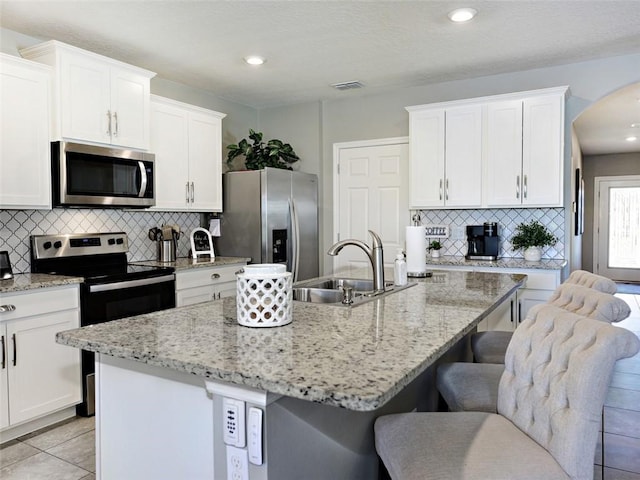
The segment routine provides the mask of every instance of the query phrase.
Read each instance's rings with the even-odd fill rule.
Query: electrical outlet
[[[246,450],[230,446],[226,446],[227,466],[227,480],[249,480],[248,459],[248,454]]]
[[[245,424],[245,402],[229,398],[223,397],[223,439],[225,444],[237,447],[244,447],[246,443]]]

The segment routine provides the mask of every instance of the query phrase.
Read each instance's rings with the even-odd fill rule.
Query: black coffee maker
[[[468,225],[466,229],[468,248],[466,258],[470,260],[498,260],[500,238],[498,235],[498,226],[496,222],[487,222],[482,225]]]

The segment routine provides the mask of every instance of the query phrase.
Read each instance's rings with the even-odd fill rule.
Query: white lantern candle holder
[[[286,325],[292,322],[292,274],[285,271],[285,266],[274,264],[245,265],[243,272],[237,274],[237,293],[236,297],[237,309],[237,320],[240,325],[252,327],[273,327]]]

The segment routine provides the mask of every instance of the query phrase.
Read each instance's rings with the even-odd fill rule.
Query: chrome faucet
[[[338,242],[329,248],[328,255],[335,256],[347,245],[353,245],[362,249],[368,256],[372,266],[373,273],[374,290],[371,295],[377,295],[385,292],[383,252],[383,246],[380,238],[374,231],[368,230],[373,240],[371,248],[365,243],[356,239],[346,239]]]

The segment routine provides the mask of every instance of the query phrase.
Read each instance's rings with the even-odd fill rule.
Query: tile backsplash
[[[193,229],[200,226],[200,213],[163,212],[111,209],[84,209],[58,208],[50,211],[40,210],[0,210],[0,250],[8,250],[14,273],[30,273],[30,253],[29,236],[42,234],[112,232],[122,231],[127,233],[129,241],[128,261],[150,260],[156,258],[156,244],[148,238],[148,229],[166,224],[176,224],[181,228],[182,234],[178,242],[177,257],[186,257],[190,248],[190,234]]]
[[[537,220],[548,228],[548,230],[559,239],[555,246],[543,249],[543,258],[552,259],[564,259],[565,255],[564,235],[565,213],[564,208],[547,208],[543,209],[488,209],[466,210],[424,210],[419,212],[421,224],[450,225],[450,237],[441,241],[443,247],[441,255],[463,255],[467,254],[466,225],[481,225],[486,222],[497,222],[500,239],[500,258],[523,257],[523,252],[513,250],[510,240],[520,223]]]

